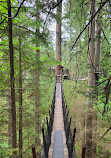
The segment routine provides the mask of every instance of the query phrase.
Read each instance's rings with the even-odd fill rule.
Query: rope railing
[[[75,158],[75,141],[76,129],[75,127],[73,132],[72,134],[71,128],[71,124],[72,118],[69,119],[69,111],[67,110],[67,106],[65,102],[64,94],[62,84],[62,77],[61,79],[61,87],[62,101],[63,115],[64,125],[64,129],[66,137],[66,143],[68,151],[69,158]]]
[[[46,125],[47,123],[46,133],[44,129],[45,128],[42,128],[43,142],[44,150],[45,158],[48,158],[49,146],[50,148],[51,140],[51,135],[53,128],[54,114],[55,102],[56,88],[56,83],[55,81],[55,86],[54,91],[53,98],[51,106],[51,110],[49,110],[49,120],[47,116],[46,118]]]

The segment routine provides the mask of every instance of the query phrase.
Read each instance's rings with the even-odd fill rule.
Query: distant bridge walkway
[[[68,119],[69,111],[67,110],[67,106],[65,103],[64,95],[62,87],[62,80],[61,76],[57,76],[55,84],[54,93],[51,108],[51,110],[49,110],[49,117],[46,118],[47,122],[47,128],[45,133],[44,128],[42,128],[43,137],[44,149],[45,157],[48,158],[74,158],[75,152],[75,140],[76,128],[74,128],[74,131],[72,135],[71,128],[71,122],[72,118]]]
[[[66,139],[64,129],[63,114],[62,104],[61,89],[61,83],[56,83],[56,96],[55,103],[54,118],[53,129],[51,137],[51,145],[49,151],[49,158],[68,158],[68,152],[66,144]]]

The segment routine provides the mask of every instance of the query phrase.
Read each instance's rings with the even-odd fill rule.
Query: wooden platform
[[[66,144],[66,139],[64,129],[63,115],[62,106],[61,91],[61,83],[57,83],[56,88],[57,86],[56,91],[56,96],[55,107],[54,118],[53,129],[51,137],[51,145],[49,151],[49,156],[48,156],[49,158],[68,158],[68,152]],[[63,133],[58,135],[59,138],[58,143],[60,142],[60,145],[62,141],[63,145],[63,149],[61,145],[61,149],[58,149],[57,147],[56,148],[57,144],[56,142],[56,146],[54,140],[58,137],[53,133]],[[60,153],[59,156],[60,157],[58,157],[57,153],[57,149],[59,153]],[[54,149],[55,147],[56,149]],[[56,154],[57,156],[55,156]]]

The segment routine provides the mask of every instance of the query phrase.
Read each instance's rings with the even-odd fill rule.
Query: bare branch
[[[14,17],[12,18],[15,18],[18,14],[20,10],[20,9],[25,1],[26,0],[23,0],[19,7],[18,8],[18,9]],[[6,18],[7,18],[9,17],[5,17],[0,23],[0,25],[4,22]]]
[[[24,26],[13,24],[15,26],[23,29],[33,34],[37,33]]]
[[[0,22],[0,25],[5,21],[6,17]]]
[[[49,15],[50,15],[51,11],[52,10],[57,7],[60,3],[62,3],[63,0],[60,0],[60,1],[56,3],[53,7],[50,7],[50,10],[49,10],[45,21],[43,27],[43,31],[44,33],[46,23]]]
[[[45,30],[45,26],[49,15],[51,11],[51,8],[48,13],[45,21],[43,27],[43,32]]]
[[[103,29],[102,30],[103,34],[105,38],[105,39],[109,45],[110,45],[110,44],[107,38]]]
[[[31,148],[32,148],[32,146],[34,143],[28,147],[23,153],[17,156],[17,158],[18,158],[24,154]]]
[[[63,0],[61,0],[58,2],[52,7],[50,8],[52,9],[56,8]]]
[[[18,9],[14,17],[12,18],[15,18],[18,14],[22,6],[25,1],[26,0],[23,0],[18,8]]]
[[[104,116],[98,107],[96,106],[98,111],[103,117],[107,117],[109,124],[110,122],[111,124],[110,119],[106,114]]]
[[[109,131],[110,129],[111,131],[111,127],[110,126],[108,130],[107,128],[107,130],[103,135],[101,138],[102,139]]]
[[[56,8],[63,0],[61,0],[55,3],[52,4],[54,5],[46,4],[48,5],[44,7],[41,11],[45,10],[44,11],[47,9],[51,9],[51,10]]]
[[[99,11],[100,13],[100,11],[104,6],[106,3],[110,1],[111,0],[106,0],[106,1],[102,3],[102,4],[97,11],[92,17],[89,21],[88,23],[80,33],[76,39],[73,45],[72,44],[72,49],[71,47],[70,52],[74,47],[78,40],[81,36],[82,34],[86,29],[95,17],[98,13]]]
[[[110,77],[106,79],[94,86],[96,87],[108,80],[111,80],[111,77]]]

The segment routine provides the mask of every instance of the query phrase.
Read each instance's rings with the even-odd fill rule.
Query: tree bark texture
[[[40,74],[39,70],[40,72],[39,67],[39,62],[37,66],[36,68],[35,77],[35,84],[36,88],[35,95],[35,142],[36,148],[38,144],[39,145],[40,144],[40,140],[38,136],[39,136],[40,128],[40,85],[39,81],[40,83],[39,78],[40,75],[39,72]],[[38,60],[39,61],[40,53],[39,49],[38,51],[37,49],[37,55],[36,53]]]
[[[40,50],[37,49],[36,53],[37,63],[36,69],[35,72],[35,88],[36,86],[35,95],[35,145],[37,149],[37,145],[40,145],[39,132],[40,134],[40,80],[39,82],[40,74],[40,62],[39,64],[40,60],[39,62],[40,54]],[[40,17],[38,16],[40,16],[39,12],[39,8],[40,0],[36,0],[36,21],[39,21]],[[37,25],[36,27],[36,41],[38,41],[38,43],[36,43],[36,48],[40,46],[38,39],[37,33],[38,35],[40,32],[40,27],[39,29]]]
[[[69,78],[71,79],[71,52],[69,55],[69,64],[70,62],[69,69],[69,74],[70,74]]]
[[[9,39],[9,45],[10,61],[10,74],[11,90],[11,105],[12,121],[12,149],[16,149],[17,146],[16,141],[16,112],[15,97],[15,90],[14,75],[14,63],[13,48],[12,33],[12,25],[11,10],[11,4],[10,0],[7,0],[8,12],[8,23]],[[18,152],[14,151],[13,150],[12,158],[15,158],[16,157],[16,153]]]
[[[8,138],[9,136],[8,143],[9,149],[11,149],[12,141],[12,119],[11,106],[10,95],[10,91],[8,88],[7,93],[7,100],[8,114]]]
[[[94,91],[93,87],[95,83],[94,68],[94,63],[95,47],[94,41],[95,37],[95,17],[90,24],[89,33],[89,66],[88,77],[89,93],[89,101],[87,114],[86,131],[86,158],[93,158],[94,154],[92,151],[93,149],[93,142],[92,138],[93,134],[93,126],[92,128],[93,122],[93,95]],[[91,6],[90,13],[91,17],[89,18],[92,18],[94,16],[95,12],[95,0],[91,0]]]
[[[62,1],[57,7],[57,16],[58,18],[56,24],[56,61],[60,63],[61,61],[61,24],[62,10]],[[61,66],[62,65],[58,64],[56,66],[56,75],[60,75]],[[56,0],[58,1],[60,0]]]
[[[21,56],[22,56],[21,52],[22,54],[21,49],[21,39],[19,35],[19,152],[20,158],[22,158],[22,146],[23,142],[22,135],[22,59]]]
[[[100,69],[99,71],[100,67],[99,69],[100,54],[100,48],[101,34],[101,17],[99,13],[97,20],[97,25],[96,38],[97,36],[96,41],[95,56],[95,85],[98,84],[99,77],[99,73]],[[94,129],[93,130],[93,149],[96,153],[96,149],[97,137],[97,113],[94,109],[93,116],[93,125]],[[97,97],[97,101],[98,99],[98,89],[95,90]],[[92,157],[96,158],[97,157],[96,154]]]
[[[102,16],[98,15],[97,22],[97,30],[96,34],[97,38],[96,43],[95,58],[95,68],[97,73],[99,71],[99,67],[100,55],[100,44],[101,40],[100,42],[101,38],[101,24],[100,19],[101,21],[101,17]]]
[[[71,52],[69,55],[69,64],[70,62],[69,67],[69,80],[70,78],[69,87],[69,91],[71,88]],[[70,37],[70,39],[71,39],[71,38]]]
[[[77,85],[78,73],[78,57],[76,52],[75,57],[75,61],[76,59],[75,64],[75,69],[74,67],[75,70],[74,75],[74,79],[77,79],[75,81],[76,87]]]

